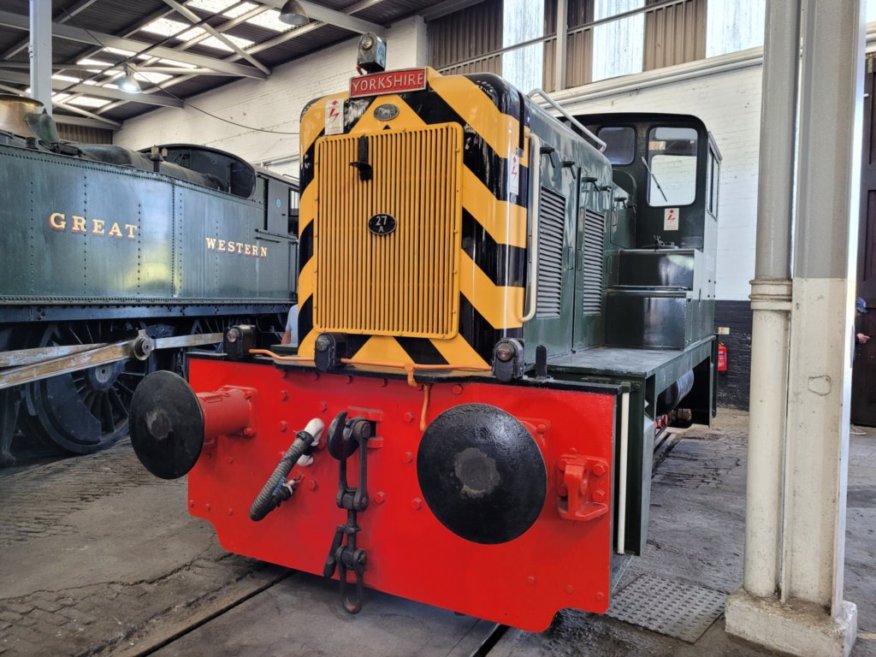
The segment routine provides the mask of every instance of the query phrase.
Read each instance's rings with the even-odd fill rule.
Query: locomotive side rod
[[[145,361],[154,350],[200,346],[223,342],[223,333],[215,333],[161,338],[153,339],[141,330],[135,338],[117,343],[106,344],[77,345],[66,347],[52,347],[22,350],[0,354],[0,368],[12,364],[19,365],[0,372],[0,390],[35,381],[132,358]]]
[[[107,346],[107,343],[95,343],[93,344],[85,344],[66,346],[58,346],[23,349],[0,353],[0,368],[28,365],[43,362],[50,359],[66,356]]]

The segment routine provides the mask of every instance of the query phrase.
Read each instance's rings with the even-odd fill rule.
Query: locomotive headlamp
[[[226,330],[223,342],[223,350],[229,359],[234,360],[239,360],[248,356],[250,349],[255,348],[256,344],[256,328],[252,325],[235,325]]]
[[[506,382],[523,377],[524,372],[523,351],[523,346],[520,341],[512,338],[504,338],[495,344],[493,354],[492,371],[498,380]]]
[[[361,36],[358,44],[357,65],[360,70],[370,73],[374,73],[384,71],[386,67],[386,43],[379,35],[372,33],[366,33]]]
[[[331,337],[327,334],[322,334],[318,336],[315,342],[315,347],[316,351],[321,352],[326,352],[331,346]]]
[[[496,358],[502,363],[511,361],[516,353],[516,349],[512,343],[508,342],[500,342],[496,347]]]
[[[340,360],[345,354],[345,338],[344,334],[320,333],[316,339],[314,345],[315,352],[314,357],[316,368],[320,371],[327,371],[338,368],[341,364]]]

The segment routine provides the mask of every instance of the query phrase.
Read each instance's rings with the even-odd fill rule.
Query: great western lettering
[[[268,257],[268,251],[266,246],[222,239],[214,237],[205,237],[207,250],[213,250],[230,254],[264,258]]]
[[[89,218],[79,215],[72,215],[68,217],[65,213],[56,212],[49,214],[48,223],[50,228],[55,231],[110,237],[120,239],[126,238],[131,240],[136,239],[138,228],[136,224],[123,223],[97,218]]]

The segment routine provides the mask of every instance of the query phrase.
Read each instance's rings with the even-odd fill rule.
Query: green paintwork
[[[0,187],[5,193],[0,208],[0,239],[4,256],[0,261],[0,304],[29,302],[89,304],[114,300],[132,304],[262,302],[287,304],[296,266],[295,241],[279,214],[288,212],[288,192],[272,188],[273,196],[285,196],[285,205],[266,216],[266,185],[278,186],[276,179],[259,175],[252,198],[243,198],[147,171],[8,145],[0,145]],[[85,231],[75,230],[74,215],[85,218]]]
[[[592,185],[582,185],[581,177],[587,176],[596,177],[599,188],[612,184],[612,169],[606,158],[578,135],[528,100],[525,107],[529,128],[541,139],[543,148],[553,150],[540,156],[541,185],[558,193],[566,200],[565,227],[565,242],[562,255],[562,307],[559,317],[544,318],[537,315],[524,326],[525,359],[528,363],[534,361],[536,345],[547,346],[549,357],[568,354],[572,348],[579,349],[603,343],[604,322],[602,313],[586,315],[579,312],[577,292],[584,282],[581,272],[576,267],[576,252],[583,247],[583,216],[580,211],[587,208],[605,215],[609,225],[610,192],[595,191]],[[572,166],[564,166],[562,162],[572,162]]]
[[[710,187],[717,182],[718,150],[702,122],[692,116],[631,114],[577,117],[596,132],[600,126],[629,126],[635,129],[638,150],[627,166],[614,166],[583,138],[530,103],[526,103],[527,123],[549,152],[540,155],[541,185],[566,198],[565,241],[562,257],[562,306],[559,318],[535,317],[524,326],[525,362],[533,363],[537,345],[547,346],[549,375],[557,380],[618,385],[629,393],[629,428],[626,517],[614,519],[625,526],[624,552],[641,554],[646,542],[657,397],[685,374],[694,371],[694,387],[684,404],[693,411],[695,421],[708,423],[714,412],[715,386],[714,357],[714,300],[717,233],[716,202]],[[664,207],[651,207],[646,200],[650,173],[641,160],[647,153],[645,139],[653,125],[695,129],[697,134],[695,200],[681,209],[677,230],[664,228]],[[604,215],[602,304],[598,312],[582,313],[582,296],[590,274],[580,267],[585,210]],[[655,249],[656,239],[676,247]],[[597,179],[595,185],[584,183],[585,176]]]

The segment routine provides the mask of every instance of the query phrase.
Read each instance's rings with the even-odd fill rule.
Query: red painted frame
[[[427,411],[427,422],[455,404],[490,403],[518,417],[531,432],[544,456],[548,472],[548,490],[543,510],[533,526],[511,542],[493,545],[474,544],[450,532],[431,513],[419,487],[416,466],[424,392],[401,379],[327,374],[266,364],[191,359],[190,382],[197,393],[226,386],[253,388],[253,436],[223,435],[206,442],[201,457],[189,476],[189,510],[213,523],[221,543],[229,551],[320,575],[337,525],[346,521],[345,511],[337,508],[338,462],[320,448],[311,467],[296,466],[291,476],[302,478],[295,495],[258,524],[249,519],[248,508],[296,434],[312,417],[321,417],[327,425],[342,410],[379,419],[377,437],[369,442],[368,485],[371,503],[359,516],[359,546],[367,550],[366,587],[532,631],[544,630],[560,608],[573,608],[602,613],[609,605],[613,504],[612,473],[616,394],[607,389],[605,393],[475,382],[433,384]],[[359,453],[352,455],[348,472],[355,477]],[[580,513],[570,513],[569,504],[581,504]],[[569,496],[568,486],[580,486]]]

